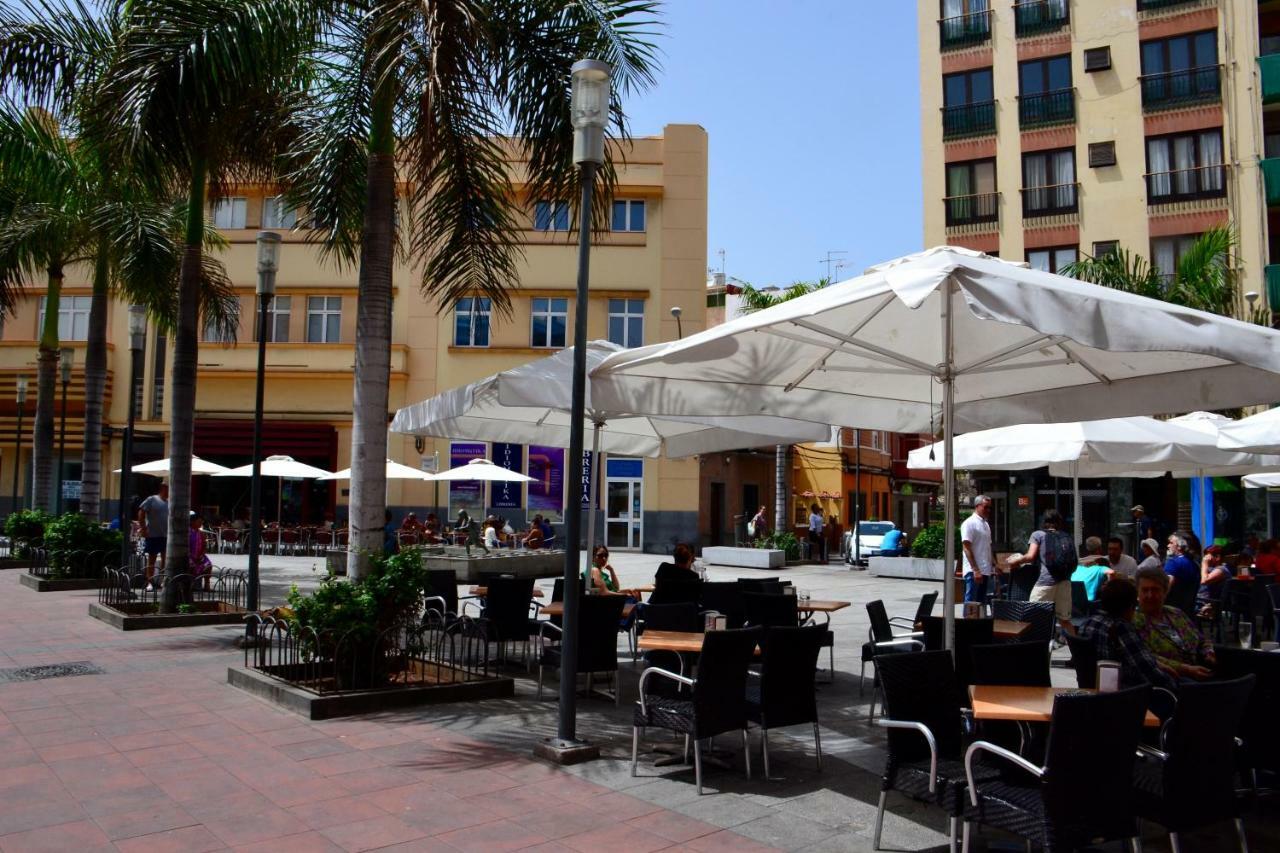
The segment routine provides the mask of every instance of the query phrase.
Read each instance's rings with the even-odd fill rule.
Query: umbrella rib
[[[1067,355],[1070,360],[1080,365],[1098,381],[1106,385],[1110,385],[1112,380],[1097,370],[1078,354],[1069,349],[1064,341],[1060,341],[1055,345]]]
[[[810,364],[795,380],[787,384],[784,388],[784,392],[788,392],[805,380],[819,367],[825,367],[825,362],[838,348],[830,347]],[[896,294],[891,292],[860,322],[848,332],[850,336],[856,335],[864,328],[889,305],[896,300]]]
[[[841,342],[860,351],[852,352],[839,347],[835,349],[859,357],[872,358],[872,353],[879,356],[876,360],[904,367],[908,367],[929,375],[936,375],[937,367],[900,354],[873,344],[858,340],[810,322],[801,320],[791,320],[791,324],[815,333]],[[820,346],[811,339],[796,335],[790,335],[773,326],[759,331],[797,341],[810,346]]]
[[[820,371],[830,373],[840,373],[890,375],[919,376],[919,371],[896,367],[884,367],[872,366],[864,367],[842,366],[822,366]],[[787,390],[791,390],[788,386]]]
[[[1040,348],[1042,344],[1049,342],[1050,346],[1055,345],[1066,338],[1050,335],[1039,335],[1033,338],[1012,345],[978,360],[956,368],[957,375],[972,371],[976,371],[987,366],[1017,357],[1030,350]]]
[[[814,341],[810,338],[782,330],[775,327],[757,330],[763,333],[799,343],[808,346],[815,346]],[[836,350],[848,355],[863,358],[876,363],[900,366],[900,362],[892,359],[880,357],[866,352],[849,350],[839,346]]]
[[[1037,369],[1047,367],[1073,364],[1075,360],[1068,358],[1060,358],[1041,361],[1031,364],[998,364],[968,371],[968,375],[978,375],[1029,369]]]

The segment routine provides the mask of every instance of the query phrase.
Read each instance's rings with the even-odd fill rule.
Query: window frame
[[[234,344],[238,341],[238,333],[227,335],[219,334],[212,324],[210,317],[202,317],[200,342],[226,346]],[[241,301],[238,297],[234,299],[237,333],[242,315],[242,308]]]
[[[1077,212],[1079,208],[1079,174],[1075,147],[1024,152],[1021,159],[1023,210],[1024,217],[1050,216]],[[1073,181],[1066,184],[1049,184],[1034,186],[1028,185],[1027,168],[1029,161],[1039,158],[1045,158],[1045,172],[1046,178],[1057,171],[1053,167],[1055,158],[1064,155],[1069,155],[1071,159]],[[1065,204],[1054,203],[1048,206],[1032,207],[1028,201],[1032,196],[1028,193],[1038,190],[1056,190],[1053,196],[1061,196],[1064,187],[1070,187],[1070,202]]]
[[[288,343],[292,312],[292,294],[276,294],[271,299],[266,310],[267,343]],[[255,314],[253,336],[255,343],[258,339],[258,319]],[[280,300],[286,300],[286,310],[279,310]],[[280,323],[283,319],[283,339],[280,335]],[[259,300],[255,301],[260,304]]]
[[[567,232],[571,230],[573,224],[568,201],[539,200],[534,203],[533,220],[533,230],[543,232]],[[545,213],[546,222],[545,227],[539,224]]]
[[[315,294],[307,296],[305,342],[316,344],[334,344],[342,342],[342,296],[338,295]],[[321,325],[322,333],[320,340],[312,337],[312,318],[316,316],[324,318]],[[337,327],[332,340],[329,334],[329,318],[336,318]],[[316,300],[324,300],[323,306],[318,308],[313,306]],[[336,300],[336,310],[330,306],[330,300]]]
[[[58,312],[58,336],[60,341],[87,341],[89,320],[93,296],[69,295],[62,294],[59,299]],[[48,295],[39,296],[36,338],[38,341],[43,333]],[[84,336],[75,335],[76,320],[83,318],[84,328]],[[67,334],[63,333],[64,316],[68,325]]]
[[[298,216],[297,208],[291,207],[285,208],[284,195],[264,196],[262,210],[262,228],[267,229],[293,230],[297,228]],[[280,210],[285,210],[287,219],[291,217],[293,221],[285,222],[280,219]],[[273,210],[273,218],[278,221],[268,222],[268,209]]]
[[[622,233],[645,233],[647,229],[647,210],[646,199],[615,199],[612,204],[610,215],[610,231]],[[622,228],[617,227],[618,221],[617,217],[620,204],[624,208]],[[634,227],[636,218],[635,212],[638,208],[639,212],[640,227]]]
[[[994,213],[989,215],[976,213],[968,216],[953,214],[953,202],[963,198],[978,199],[988,195],[999,197],[998,174],[995,157],[991,157],[945,163],[944,170],[944,202],[947,225],[959,225],[986,222],[997,222],[999,217],[998,200],[994,206]],[[966,196],[953,195],[951,182],[952,168],[967,168],[969,175],[969,184],[971,188],[976,185],[975,170],[977,166],[987,164],[991,166],[992,186],[990,193],[977,193],[971,192]],[[975,201],[970,203],[976,207],[979,203]]]
[[[1040,270],[1054,274],[1060,274],[1066,264],[1061,263],[1057,253],[1069,251],[1075,256],[1068,263],[1074,263],[1080,259],[1079,244],[1065,244],[1063,245],[1028,248],[1024,251],[1026,263],[1031,264],[1031,255],[1037,253],[1047,253],[1049,262],[1047,270]],[[1041,269],[1033,265],[1031,269]]]
[[[247,228],[247,196],[228,196],[219,199],[213,203],[210,217],[214,227],[219,230],[243,230]],[[219,215],[225,209],[230,210],[229,224],[219,224]],[[237,206],[239,210],[239,224],[237,224]]]
[[[1076,120],[1074,74],[1071,53],[1066,53],[1019,61],[1017,68],[1019,123],[1021,127],[1034,127],[1048,125],[1072,123]],[[1066,86],[1049,88],[1051,81],[1050,65],[1064,63],[1067,71]],[[1025,70],[1034,66],[1040,68],[1039,81],[1042,88],[1036,91],[1028,91],[1025,84]],[[1058,115],[1052,99],[1067,92],[1070,109]],[[1037,99],[1043,106],[1036,107]]]
[[[533,297],[531,301],[530,320],[530,347],[537,349],[563,349],[567,344],[567,333],[569,313],[569,299],[565,297]],[[563,322],[560,329],[559,343],[556,343],[555,318],[562,318]],[[543,342],[539,342],[537,326],[540,318],[544,321]]]
[[[454,347],[483,349],[491,346],[492,334],[491,316],[492,308],[491,300],[485,297],[473,296],[460,298],[455,304],[452,343]],[[464,316],[472,321],[467,325],[466,342],[459,342],[460,321]],[[478,331],[483,326],[483,342],[477,343]]]
[[[608,340],[625,348],[643,347],[644,329],[645,299],[621,298],[609,298],[607,305],[606,329]],[[616,317],[621,321],[622,340],[615,340],[613,332],[613,325]],[[631,341],[632,321],[638,319],[640,324],[638,341]],[[620,303],[621,310],[615,312]]]
[[[1184,254],[1197,239],[1202,236],[1202,232],[1154,237],[1150,238],[1149,243],[1151,266],[1167,280],[1176,275],[1177,268]],[[1156,243],[1172,241],[1174,245],[1174,261],[1173,270],[1167,272],[1157,266],[1157,260]]]
[[[1144,140],[1145,173],[1148,204],[1159,204],[1190,200],[1212,198],[1224,198],[1227,194],[1225,140],[1222,127],[1217,127],[1148,136]],[[1163,143],[1168,146],[1167,155],[1172,166],[1175,142],[1182,139],[1190,140],[1194,150],[1193,160],[1196,164],[1191,170],[1173,169],[1164,173],[1152,173],[1150,143]],[[1217,133],[1218,148],[1220,155],[1218,163],[1202,163],[1202,136]],[[1195,191],[1179,192],[1174,188],[1174,176],[1187,171],[1193,171],[1196,187]],[[1153,178],[1158,174],[1170,175],[1170,192],[1157,195],[1153,192]],[[1201,189],[1206,173],[1215,166],[1219,169],[1219,189]]]

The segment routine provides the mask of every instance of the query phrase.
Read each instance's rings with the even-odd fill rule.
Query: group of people
[[[161,482],[156,492],[139,503],[136,516],[145,557],[145,578],[147,590],[159,589],[159,577],[164,575],[168,537],[169,505],[169,490],[167,484]],[[199,584],[208,585],[208,577],[212,572],[212,564],[205,547],[205,520],[200,511],[191,511],[188,538],[188,566],[186,571],[177,574],[191,576]]]
[[[481,522],[473,521],[466,509],[460,509],[457,518],[450,527],[443,526],[435,513],[427,513],[425,522],[420,520],[414,512],[408,512],[399,525],[394,524],[390,510],[386,511],[386,525],[384,531],[384,552],[396,553],[405,537],[412,537],[413,544],[443,544],[452,541],[452,537],[466,537],[461,542],[469,552],[473,545],[486,551],[519,547],[534,549],[547,547],[554,538],[554,531],[549,521],[541,515],[535,515],[526,531],[517,532],[506,518],[490,514]]]

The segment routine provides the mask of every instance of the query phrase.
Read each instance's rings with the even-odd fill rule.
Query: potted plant
[[[44,529],[44,546],[47,550],[51,577],[95,579],[101,575],[104,566],[108,561],[113,566],[118,565],[122,541],[120,532],[104,528],[79,513],[67,513],[47,522]]]
[[[42,546],[44,539],[45,527],[53,518],[49,513],[38,509],[24,509],[10,514],[5,520],[4,532],[13,544],[13,556],[20,558],[29,557],[31,549]]]

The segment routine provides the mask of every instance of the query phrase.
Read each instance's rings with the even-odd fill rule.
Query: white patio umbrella
[[[436,475],[431,479],[443,481],[488,481],[511,482],[533,482],[534,478],[505,468],[485,459],[474,459],[461,466],[449,469]]]
[[[165,477],[169,476],[170,459],[166,458],[150,462],[138,464],[131,468],[131,472],[146,474],[159,477]],[[191,464],[191,475],[211,475],[224,473],[230,469],[225,467],[192,455]],[[115,469],[115,473],[120,473],[122,469]]]
[[[1069,476],[1073,482],[1074,533],[1077,544],[1083,540],[1082,518],[1078,480],[1080,476],[1107,476],[1117,467],[1152,466],[1151,476],[1169,469],[1188,469],[1243,464],[1247,455],[1216,449],[1216,439],[1203,431],[1177,422],[1139,416],[1057,424],[1024,424],[979,431],[953,438],[953,468],[980,470],[1021,470],[1049,466],[1054,476]],[[944,452],[940,442],[909,452],[908,467],[916,469],[942,469]]]
[[[430,480],[435,479],[432,474],[387,459],[386,464],[386,479]],[[343,480],[350,479],[350,467],[316,479],[323,480]]]
[[[666,416],[767,414],[894,431],[932,431],[941,423],[947,451],[957,433],[1018,423],[1068,422],[1093,413],[1122,416],[1229,407],[1280,399],[1280,334],[1270,329],[1081,282],[954,247],[940,247],[873,267],[860,276],[674,342],[617,353],[593,371],[592,388],[595,404],[618,410]],[[945,453],[946,523],[953,530],[957,518],[951,453]],[[948,642],[954,615],[954,585],[944,584]],[[945,537],[947,566],[955,565],[953,538]]]
[[[1242,478],[1242,484],[1247,488],[1273,488],[1280,487],[1280,472],[1272,472],[1270,473],[1247,475]]]
[[[1220,426],[1218,446],[1224,449],[1264,453],[1280,453],[1280,408],[1272,408],[1251,416]]]
[[[329,476],[330,472],[297,461],[286,455],[271,455],[260,462],[261,476],[278,478],[277,523],[281,522],[282,494],[282,480],[287,479],[321,479]],[[219,477],[253,477],[253,463],[215,474]]]
[[[573,347],[400,409],[392,421],[391,432],[441,437],[568,447],[570,442],[569,402],[571,398]],[[586,416],[593,426],[593,446],[598,462],[592,467],[589,492],[587,561],[594,543],[597,477],[607,455],[677,458],[732,449],[829,439],[831,428],[817,423],[763,415],[730,418],[691,416],[675,419],[630,414],[628,409],[611,409],[594,404],[590,379],[587,386]],[[608,341],[598,340],[587,343],[587,371],[625,349]]]

